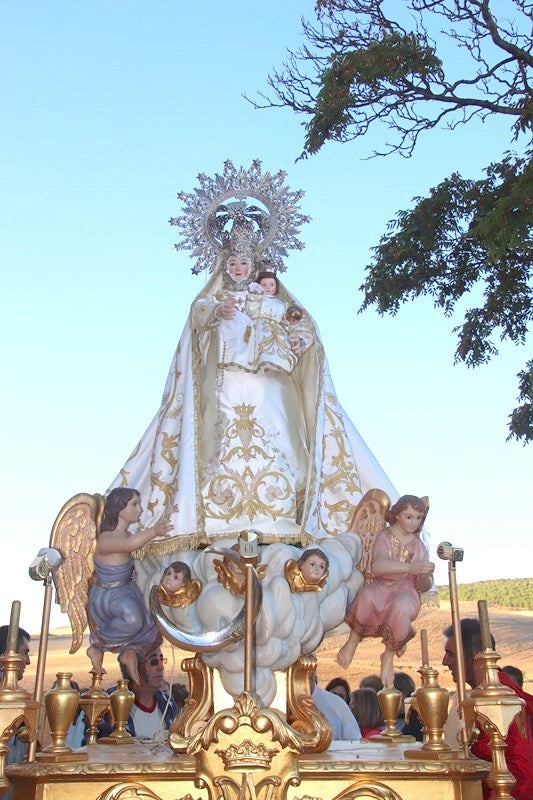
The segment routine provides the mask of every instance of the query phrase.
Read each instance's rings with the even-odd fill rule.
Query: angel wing
[[[87,626],[87,603],[89,582],[94,570],[92,558],[104,506],[104,498],[98,494],[79,493],[65,503],[54,522],[50,538],[50,546],[60,552],[64,561],[52,575],[57,595],[56,600],[60,605],[62,611],[68,615],[72,630],[72,643],[69,653],[75,653],[82,644],[84,630]]]
[[[362,555],[358,566],[367,581],[371,576],[372,551],[376,534],[386,526],[386,514],[390,507],[390,499],[386,493],[378,488],[367,491],[356,507],[348,529],[359,534],[363,545]]]

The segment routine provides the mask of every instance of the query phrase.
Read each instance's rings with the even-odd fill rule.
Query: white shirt
[[[328,720],[332,728],[333,740],[357,740],[361,739],[361,734],[359,726],[348,704],[337,695],[315,685],[312,695],[315,704]]]
[[[148,712],[134,703],[130,715],[133,722],[135,733],[135,737],[141,739],[153,739],[157,731],[165,728],[162,724],[163,715],[156,702],[154,710]]]

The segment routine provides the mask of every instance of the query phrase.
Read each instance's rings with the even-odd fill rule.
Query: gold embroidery
[[[404,545],[395,535],[388,531],[389,535],[391,556],[393,560],[404,563],[411,562],[412,554],[406,545]]]
[[[283,473],[275,458],[286,460],[281,452],[272,446],[264,429],[253,415],[255,409],[254,405],[242,404],[234,407],[235,416],[226,427],[221,442],[221,454],[216,474],[208,481],[205,494],[205,512],[208,517],[229,522],[245,516],[251,521],[259,516],[267,516],[275,520],[281,518],[294,519],[296,511],[295,480],[288,463]],[[242,470],[243,462],[247,465]]]

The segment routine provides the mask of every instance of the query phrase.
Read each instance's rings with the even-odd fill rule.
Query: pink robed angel
[[[381,677],[385,686],[393,685],[394,672],[393,663],[394,655],[402,655],[408,641],[416,634],[412,624],[420,610],[420,592],[428,591],[432,587],[434,564],[429,561],[427,548],[419,537],[429,506],[428,499],[405,494],[392,507],[386,517],[391,524],[376,535],[372,552],[370,577],[363,588],[349,605],[345,619],[351,630],[349,637],[337,654],[337,662],[345,669],[351,662],[361,638],[381,637],[385,646],[381,659]]]

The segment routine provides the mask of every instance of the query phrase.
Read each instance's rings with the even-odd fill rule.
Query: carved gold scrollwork
[[[304,752],[323,752],[329,747],[332,737],[331,728],[327,720],[315,705],[310,693],[310,673],[316,669],[316,658],[312,656],[302,656],[288,669],[287,692],[287,721],[298,733]]]
[[[276,796],[275,791],[281,784],[281,779],[277,776],[270,776],[259,781],[255,785],[252,773],[242,773],[241,782],[227,776],[215,778],[214,785],[221,790],[223,800],[275,800]]]
[[[153,792],[144,785],[132,782],[116,784],[106,790],[97,797],[96,800],[161,800],[161,797]],[[189,792],[188,793],[179,800],[195,800]]]
[[[170,746],[177,752],[184,752],[187,748],[190,738],[199,732],[205,725],[207,721],[213,714],[213,679],[212,670],[205,665],[200,656],[196,654],[195,658],[187,658],[182,661],[182,670],[189,675],[189,695],[186,701],[182,712],[171,725],[169,739]]]
[[[271,709],[262,708],[250,694],[243,692],[237,699],[232,708],[219,711],[191,741],[188,752],[196,757],[196,787],[208,789],[210,800],[270,800],[284,796],[287,785],[299,785],[300,781],[297,765],[297,755],[302,751],[299,736],[285,721],[282,715]]]
[[[361,781],[335,797],[334,800],[402,800],[401,796],[396,792],[390,788],[376,781]]]
[[[233,708],[221,710],[212,717],[205,726],[194,738],[191,742],[187,752],[194,755],[202,749],[207,750],[212,743],[218,741],[219,732],[232,733],[245,724],[258,733],[271,732],[273,740],[278,742],[283,747],[291,747],[296,753],[301,751],[300,741],[297,735],[275,710],[260,707],[252,696],[244,691],[237,699]]]
[[[161,797],[150,790],[141,784],[128,782],[117,784],[107,789],[96,798],[96,800],[161,800]]]

